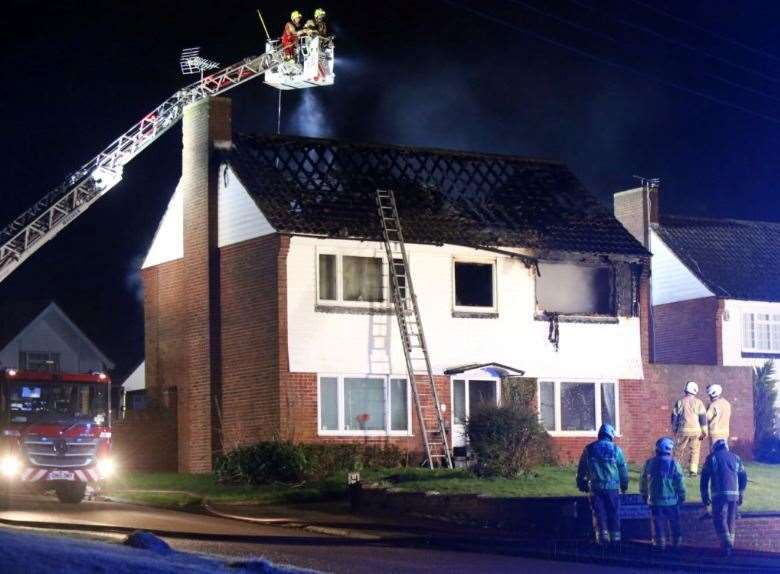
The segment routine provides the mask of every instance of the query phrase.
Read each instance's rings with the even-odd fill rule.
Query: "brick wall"
[[[714,297],[702,298],[653,306],[653,314],[655,361],[664,363],[683,364],[703,364],[714,365],[718,364],[718,318],[722,313],[722,302]]]
[[[176,409],[160,407],[139,411],[127,411],[125,418],[119,421],[115,421],[113,426],[112,455],[116,458],[121,472],[134,471],[148,472],[153,471],[169,471],[174,472],[178,469],[177,454],[177,424]]]

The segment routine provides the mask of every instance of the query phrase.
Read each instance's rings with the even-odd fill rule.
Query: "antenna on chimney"
[[[633,174],[633,178],[639,180],[643,188],[647,190],[654,189],[658,189],[660,186],[660,178],[647,178]]]

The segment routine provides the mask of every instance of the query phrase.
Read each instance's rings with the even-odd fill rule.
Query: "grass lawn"
[[[298,485],[236,486],[218,485],[213,475],[196,475],[169,473],[146,473],[131,475],[117,479],[109,486],[109,493],[124,499],[172,507],[198,506],[203,500],[226,503],[276,504],[312,502],[344,496],[346,483],[345,476],[335,476],[330,479]],[[471,493],[499,497],[532,497],[580,495],[574,484],[576,466],[539,466],[530,475],[515,479],[482,479],[474,477],[464,470],[393,469],[381,471],[364,471],[361,476],[364,482],[374,482],[408,491],[436,491],[442,493]],[[780,466],[748,462],[746,466],[750,481],[742,510],[747,511],[780,511]],[[690,479],[686,480],[689,502],[700,501],[698,479]],[[631,465],[629,492],[638,492],[639,467]]]

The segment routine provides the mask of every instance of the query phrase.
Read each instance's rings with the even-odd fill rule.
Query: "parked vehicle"
[[[35,492],[54,490],[61,502],[78,503],[84,498],[86,493],[99,491],[104,481],[114,473],[114,465],[111,455],[111,435],[110,378],[104,373],[73,374],[25,371],[7,369],[0,372],[0,479],[2,483],[0,502],[7,505],[10,491],[18,487]]]

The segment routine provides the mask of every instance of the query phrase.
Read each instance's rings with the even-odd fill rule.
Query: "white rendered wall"
[[[219,168],[218,197],[218,246],[222,247],[250,239],[273,233],[273,228],[254,202],[245,188],[233,171],[228,165],[224,164]],[[142,267],[145,268],[183,258],[183,195],[177,187],[164,214]]]
[[[410,264],[434,371],[441,374],[446,368],[471,363],[497,362],[523,370],[531,377],[626,379],[642,378],[639,318],[621,318],[617,324],[560,323],[560,350],[556,353],[548,339],[548,321],[534,321],[535,300],[533,275],[520,261],[486,252],[461,247],[408,245]],[[404,373],[405,367],[395,316],[316,312],[316,266],[317,248],[357,255],[382,256],[384,247],[379,243],[297,237],[292,237],[287,261],[288,339],[290,371],[297,372],[360,374],[371,373]],[[497,262],[497,300],[499,317],[494,319],[453,318],[452,267],[454,256]]]
[[[653,305],[682,301],[713,296],[712,292],[684,265],[669,247],[664,243],[655,230],[650,228],[650,250],[653,256],[651,262],[652,300]]]

